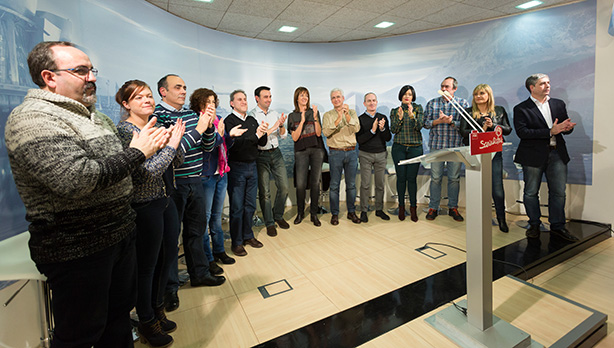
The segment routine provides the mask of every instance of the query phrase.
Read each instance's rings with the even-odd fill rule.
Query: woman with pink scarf
[[[210,263],[220,262],[224,264],[231,264],[235,263],[235,259],[226,254],[224,246],[224,235],[221,224],[222,213],[227,187],[227,174],[230,169],[227,162],[228,158],[227,148],[231,145],[232,141],[230,134],[224,130],[224,123],[219,115],[214,119],[213,123],[217,130],[217,134],[215,148],[210,152],[203,152],[203,170],[201,176],[202,184],[205,192],[206,228],[208,227],[211,238],[212,246],[204,245],[204,249]],[[217,108],[219,101],[217,94],[212,90],[205,88],[201,88],[194,91],[190,97],[190,108],[197,113],[203,112],[209,104],[214,104]],[[241,130],[232,130],[232,132],[236,132]]]

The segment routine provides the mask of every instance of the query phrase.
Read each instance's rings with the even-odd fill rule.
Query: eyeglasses
[[[78,66],[78,67],[66,69],[58,69],[52,70],[53,72],[66,71],[73,73],[80,76],[88,76],[90,71],[91,71],[94,76],[97,76],[98,72],[98,70],[97,69],[93,67],[89,68],[85,66]]]

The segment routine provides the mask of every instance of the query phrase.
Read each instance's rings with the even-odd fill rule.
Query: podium
[[[466,233],[467,255],[466,267],[467,271],[467,299],[458,304],[467,308],[466,316],[453,306],[447,308],[426,319],[429,324],[462,347],[535,347],[540,345],[532,341],[530,335],[493,315],[492,290],[492,233],[491,214],[492,176],[492,158],[494,153],[471,155],[469,146],[465,146],[434,151],[411,159],[400,161],[399,164],[424,163],[447,161],[462,162],[466,168]]]

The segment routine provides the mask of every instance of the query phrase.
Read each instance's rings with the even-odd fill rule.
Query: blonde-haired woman
[[[506,111],[503,107],[495,105],[493,92],[491,87],[487,84],[478,84],[473,91],[473,96],[472,107],[465,109],[481,127],[485,131],[493,131],[496,126],[501,126],[503,135],[509,135],[512,131]],[[502,152],[498,152],[493,158],[492,163],[492,195],[495,206],[496,214],[500,230],[507,233],[509,228],[506,222],[505,211],[505,198],[503,184]],[[464,145],[469,145],[469,136],[472,130],[471,126],[463,119],[461,119],[460,133],[463,137]]]

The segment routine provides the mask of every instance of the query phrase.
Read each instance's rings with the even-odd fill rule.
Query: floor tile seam
[[[258,343],[262,343],[263,341],[260,340],[257,335],[253,324],[242,302],[238,295],[236,295],[237,299],[238,302],[241,307],[241,311],[242,310],[244,315],[248,322],[251,330]]]

